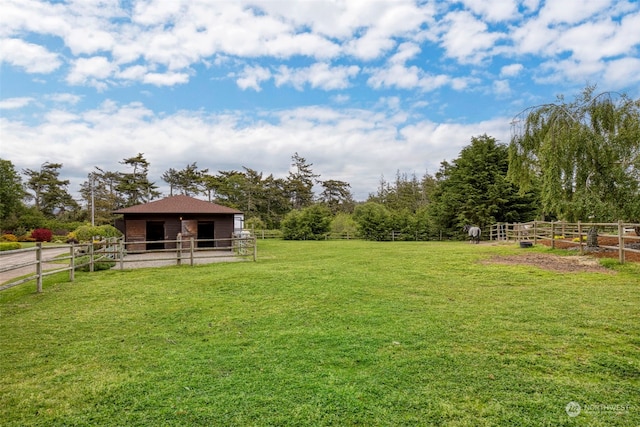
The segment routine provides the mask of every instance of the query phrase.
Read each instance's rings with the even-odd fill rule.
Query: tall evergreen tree
[[[10,218],[15,218],[24,207],[23,200],[27,194],[24,190],[21,177],[15,169],[11,161],[0,159],[0,221],[1,223],[0,228],[3,228],[6,222]]]
[[[351,212],[353,209],[355,204],[350,189],[350,184],[346,182],[338,180],[327,180],[320,183],[324,190],[320,194],[319,200],[325,204],[334,215],[339,212]]]
[[[312,205],[314,198],[313,187],[316,180],[320,175],[314,174],[311,168],[314,165],[311,163],[307,163],[306,159],[302,157],[296,152],[292,157],[292,169],[289,173],[287,180],[287,188],[293,209],[300,209]]]
[[[174,195],[174,192],[180,194],[190,196],[194,196],[202,193],[206,193],[206,177],[209,169],[198,170],[197,162],[193,163],[189,164],[182,170],[176,170],[171,168],[163,173],[162,179],[170,185],[170,195]]]
[[[531,193],[519,194],[517,187],[506,179],[508,167],[508,148],[487,135],[471,138],[471,144],[462,150],[459,157],[451,163],[443,162],[441,169],[437,175],[438,187],[434,195],[434,201],[430,208],[436,228],[443,229],[450,235],[456,235],[465,224],[473,224],[483,226],[498,222],[524,222],[534,218],[536,212],[535,195]]]
[[[116,189],[120,181],[120,174],[117,172],[106,171],[96,166],[95,170],[89,173],[86,181],[81,185],[80,192],[90,211],[89,215],[93,214],[94,223],[97,225],[112,224],[114,217],[112,212],[125,204]]]
[[[51,218],[62,215],[66,212],[78,210],[79,206],[69,193],[67,189],[70,180],[61,180],[59,177],[62,164],[45,162],[42,166],[40,170],[25,169],[23,172],[29,177],[25,186],[33,192],[33,198],[36,209],[43,213],[46,217]]]
[[[160,192],[157,191],[157,187],[154,182],[149,181],[148,175],[149,163],[144,157],[143,153],[139,153],[136,157],[126,158],[120,163],[131,168],[130,172],[121,173],[119,181],[116,189],[122,196],[124,200],[124,206],[126,207],[148,202],[160,196]]]

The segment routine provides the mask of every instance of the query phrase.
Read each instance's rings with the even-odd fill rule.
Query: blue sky
[[[287,175],[294,152],[305,158],[324,180],[334,179],[349,182],[358,201],[376,190],[381,177],[392,181],[397,172],[412,174],[436,173],[441,161],[454,159],[473,136],[488,134],[508,144],[512,119],[525,108],[554,101],[560,93],[570,100],[588,84],[597,84],[597,91],[616,91],[640,98],[640,4],[629,0],[477,0],[448,1],[374,0],[127,0],[86,0],[64,1],[0,0],[0,158],[12,161],[17,170],[39,168],[43,162],[63,163],[62,176],[72,182],[69,189],[73,194],[95,165],[109,171],[125,170],[119,162],[142,152],[151,165],[150,178],[166,192],[160,177],[168,168],[181,169],[194,162],[210,171],[252,169],[281,178]]]

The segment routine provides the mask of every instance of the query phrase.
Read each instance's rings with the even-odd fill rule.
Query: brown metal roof
[[[183,195],[171,196],[163,199],[121,209],[114,211],[115,214],[137,214],[160,213],[183,214],[191,214],[195,213],[202,214],[238,214],[243,212],[238,210],[224,206]]]

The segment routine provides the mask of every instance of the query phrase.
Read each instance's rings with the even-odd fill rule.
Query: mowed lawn
[[[32,282],[0,293],[0,426],[88,426],[182,426],[186,425],[229,426],[399,426],[431,425],[456,426],[640,426],[640,265],[615,266],[616,273],[557,273],[526,265],[511,266],[479,262],[496,255],[548,250],[543,248],[519,249],[514,245],[471,245],[466,243],[330,241],[314,242],[259,241],[258,261],[77,274],[75,283],[66,282],[65,273],[47,278],[43,294],[35,294]],[[571,418],[565,410],[570,401],[580,404],[581,413]]]

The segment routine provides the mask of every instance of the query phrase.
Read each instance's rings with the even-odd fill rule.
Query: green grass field
[[[46,278],[43,294],[36,294],[30,283],[0,293],[0,425],[7,426],[132,426],[234,425],[243,426],[353,426],[439,425],[448,426],[640,426],[640,264],[616,265],[617,274],[585,273],[556,273],[524,265],[508,266],[478,262],[491,256],[547,249],[432,242],[382,243],[358,241],[299,242],[259,241],[259,261],[77,274],[75,283],[66,282],[66,273]],[[569,402],[579,402],[583,411],[570,418],[565,409]]]

